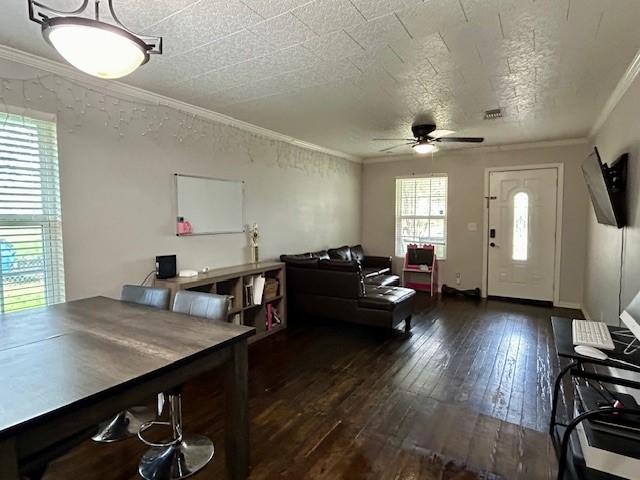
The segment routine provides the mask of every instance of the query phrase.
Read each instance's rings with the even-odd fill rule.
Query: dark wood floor
[[[573,311],[495,301],[476,302],[465,299],[449,298],[435,302],[423,295],[418,302],[411,335],[385,334],[362,327],[319,322],[296,327],[253,346],[250,352],[252,479],[408,479],[433,478],[425,474],[432,452],[480,471],[492,472],[510,479],[554,479],[555,459],[546,431],[549,414],[553,374],[558,370],[549,318],[551,314],[576,315]],[[137,463],[145,448],[134,439],[112,445],[85,443],[49,467],[45,480],[89,479],[114,480],[137,478]],[[193,479],[224,479],[223,404],[219,379],[213,373],[186,386],[184,404],[186,431],[210,435],[218,448],[214,462]]]

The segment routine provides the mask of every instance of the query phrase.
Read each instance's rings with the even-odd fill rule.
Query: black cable
[[[623,277],[624,253],[625,242],[626,232],[626,227],[622,227],[621,242],[620,267],[619,279],[619,283],[618,306],[618,317],[622,312],[622,299]],[[620,319],[617,320],[620,322]]]
[[[153,270],[147,275],[141,283],[140,286],[144,286],[147,281],[151,275],[155,274],[156,272],[156,270]]]

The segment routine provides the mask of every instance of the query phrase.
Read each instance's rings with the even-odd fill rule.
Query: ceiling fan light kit
[[[128,75],[147,62],[152,54],[162,54],[162,38],[137,35],[123,25],[115,13],[112,0],[107,0],[109,13],[115,24],[107,23],[100,20],[100,0],[94,0],[93,19],[82,16],[88,9],[90,0],[84,0],[78,9],[71,11],[58,10],[33,0],[29,0],[29,19],[40,24],[44,39],[69,63],[76,68],[93,76],[106,79],[117,79]]]
[[[438,147],[435,145],[431,143],[425,142],[421,143],[418,143],[414,145],[413,146],[414,151],[419,154],[425,154],[434,153],[438,151]]]

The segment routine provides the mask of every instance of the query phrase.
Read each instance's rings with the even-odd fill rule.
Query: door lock
[[[496,247],[496,244],[493,242],[492,241],[489,245],[494,248]]]

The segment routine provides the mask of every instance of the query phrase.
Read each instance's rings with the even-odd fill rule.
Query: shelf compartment
[[[207,283],[209,284],[205,284],[192,287],[185,289],[186,290],[195,292],[210,293],[217,293],[216,288],[216,283]]]
[[[242,284],[240,278],[233,278],[221,281],[216,283],[216,293],[220,295],[226,295],[231,297],[231,304],[230,313],[241,311],[243,298],[242,291]]]

